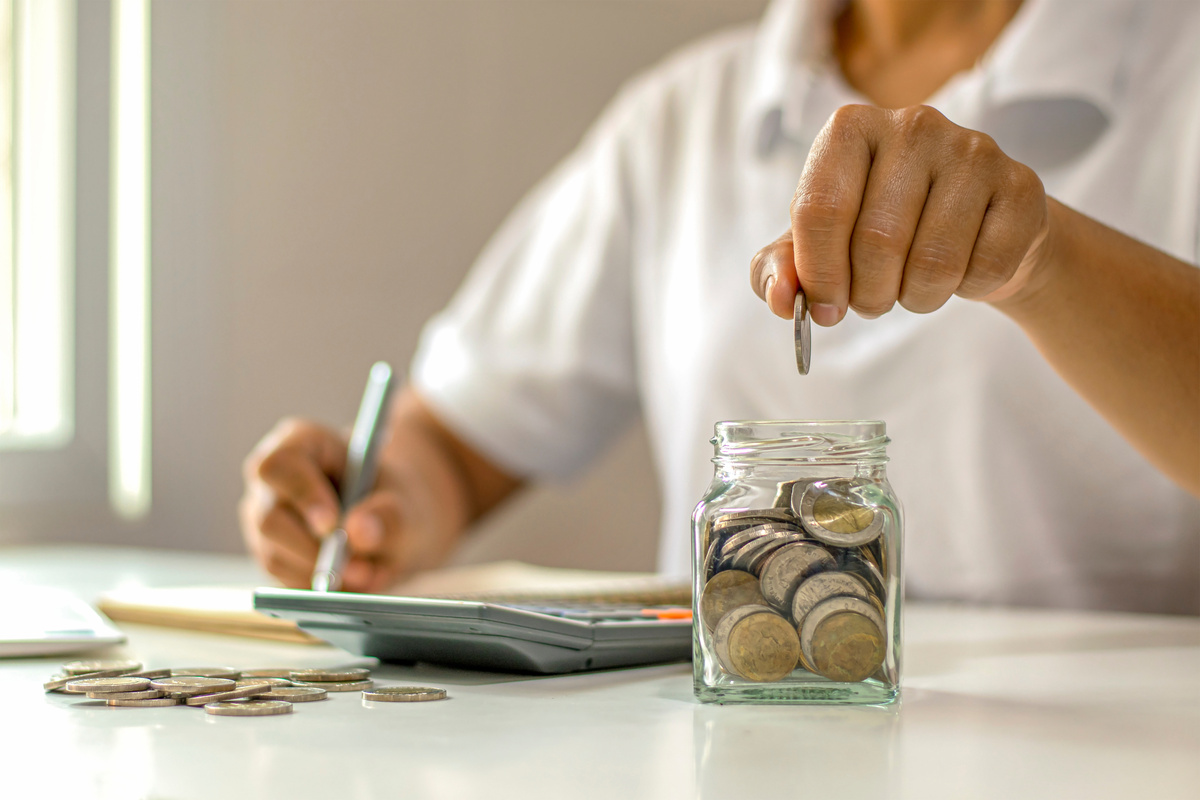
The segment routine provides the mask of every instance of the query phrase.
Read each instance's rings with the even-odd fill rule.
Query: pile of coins
[[[723,671],[754,683],[780,681],[799,667],[836,682],[859,682],[879,673],[886,653],[887,563],[882,537],[889,513],[869,501],[871,482],[863,479],[833,478],[781,482],[771,508],[731,511],[714,515],[706,528],[703,563],[705,582],[699,602],[699,627]]]
[[[327,699],[330,693],[360,691],[365,701],[406,702],[444,699],[447,695],[444,689],[429,687],[375,687],[368,670],[361,668],[315,669],[261,669],[241,670],[221,667],[144,669],[141,663],[134,661],[76,661],[63,665],[61,672],[44,684],[44,691],[83,694],[91,699],[104,700],[109,707],[158,707],[179,705],[202,708],[209,714],[221,716],[269,716],[292,713],[293,704]]]

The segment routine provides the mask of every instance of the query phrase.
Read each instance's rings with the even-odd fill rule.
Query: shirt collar
[[[1030,100],[1044,101],[1064,98],[1087,101],[1110,120],[1117,108],[1123,88],[1127,54],[1143,12],[1139,0],[1090,0],[1086,3],[1063,0],[1025,0],[1020,10],[976,69],[983,71],[986,85],[984,104],[993,107]],[[837,75],[831,75],[832,20],[848,0],[775,0],[764,15],[756,36],[746,130],[747,140],[759,157],[766,157],[784,138],[800,138],[819,129],[826,120],[806,119],[827,95],[841,93],[845,102],[859,101]]]
[[[1116,112],[1123,88],[1128,53],[1145,10],[1145,3],[1128,0],[1091,0],[1085,3],[1060,0],[1025,0],[1021,8],[984,59],[981,65],[987,76],[989,105],[996,106],[1025,101],[1067,98],[1089,102],[1110,120]]]

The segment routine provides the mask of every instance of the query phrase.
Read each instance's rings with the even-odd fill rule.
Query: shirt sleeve
[[[424,329],[411,371],[412,383],[447,425],[494,463],[520,476],[561,479],[580,470],[635,419],[638,407],[632,325],[630,220],[623,115],[619,99],[592,129],[579,148],[533,190],[499,229],[446,309],[434,317]]]

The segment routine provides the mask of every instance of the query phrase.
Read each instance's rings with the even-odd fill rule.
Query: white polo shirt
[[[801,379],[795,371],[790,324],[772,316],[748,286],[751,255],[787,228],[789,202],[814,136],[837,106],[862,100],[845,84],[829,54],[831,3],[783,1],[774,4],[760,25],[725,32],[680,53],[627,86],[574,153],[524,200],[490,243],[451,305],[428,324],[412,370],[413,382],[450,426],[499,465],[533,479],[558,479],[585,466],[641,413],[645,417],[664,491],[659,568],[672,575],[690,573],[689,514],[712,478],[710,439],[715,421],[733,419],[883,419],[891,436],[889,475],[907,511],[906,573],[909,596],[982,602],[1200,612],[1200,504],[1155,470],[1046,364],[1018,327],[989,306],[955,298],[935,313],[920,316],[899,309],[871,322],[852,315],[833,329],[812,329],[812,372]],[[1200,2],[1027,0],[982,63],[950,80],[929,102],[955,123],[992,134],[1010,156],[1036,169],[1052,197],[1190,263],[1197,262],[1200,234]]]

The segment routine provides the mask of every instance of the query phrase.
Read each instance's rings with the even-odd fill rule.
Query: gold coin
[[[831,680],[845,682],[859,682],[873,675],[884,662],[885,645],[882,633],[873,621],[864,615],[853,612],[841,612],[829,616],[816,627],[812,643],[813,666],[818,674]]]
[[[700,616],[706,627],[711,631],[724,615],[735,608],[746,605],[767,605],[760,589],[758,580],[752,573],[736,570],[728,570],[718,573],[705,584],[700,600]]]
[[[816,497],[813,507],[813,515],[818,523],[827,530],[835,533],[850,534],[864,530],[872,523],[876,512],[872,508],[850,502],[829,492]]]
[[[734,673],[748,680],[759,682],[769,682],[781,680],[795,669],[800,657],[800,643],[795,629],[781,616],[770,611],[763,613],[750,614],[733,626],[727,644],[729,666]]]

